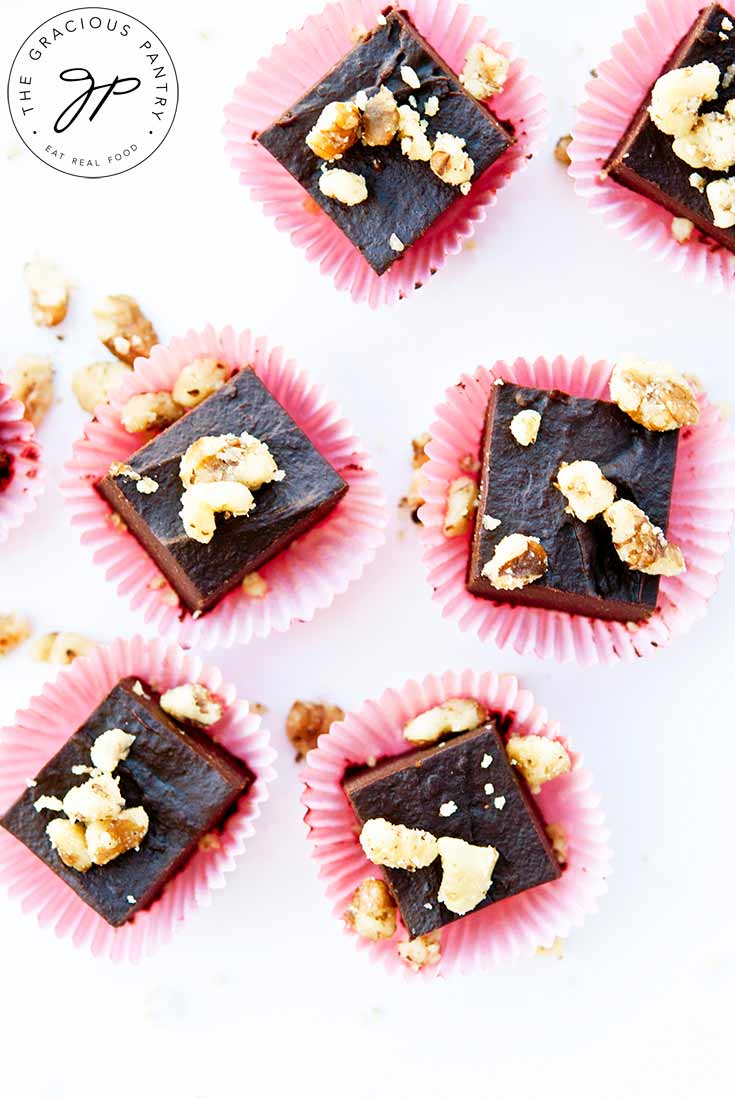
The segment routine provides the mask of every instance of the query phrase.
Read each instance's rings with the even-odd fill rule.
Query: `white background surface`
[[[623,348],[670,360],[704,378],[714,399],[734,398],[730,303],[659,268],[588,215],[552,154],[553,138],[568,130],[590,66],[602,59],[637,10],[639,0],[613,4],[476,1],[543,79],[552,113],[548,143],[524,175],[516,177],[476,236],[477,248],[454,258],[431,284],[398,308],[374,314],[336,291],[248,200],[223,155],[222,107],[250,66],[311,9],[305,0],[281,0],[261,5],[140,0],[129,9],[159,32],[177,64],[181,90],[179,114],[167,141],[147,164],[116,178],[90,182],[55,173],[22,149],[5,113],[2,156],[2,366],[24,351],[50,352],[57,367],[58,401],[40,432],[52,473],[41,508],[0,550],[0,609],[27,612],[37,630],[77,630],[103,641],[139,630],[141,622],[115,595],[66,521],[55,479],[84,420],[68,387],[73,368],[101,356],[89,310],[108,291],[134,294],[165,338],[208,322],[249,327],[282,344],[340,401],[375,459],[390,505],[387,545],[361,581],[313,622],[249,647],[212,655],[245,695],[268,705],[280,776],[251,846],[224,893],[167,948],[137,969],[112,967],[52,938],[0,896],[0,1093],[58,1097],[91,1095],[202,1098],[259,1091],[331,1096],[425,1095],[488,1094],[723,1094],[729,1058],[732,976],[731,621],[735,576],[732,560],[704,623],[670,649],[634,666],[579,671],[497,651],[443,622],[426,586],[416,530],[395,506],[408,481],[410,439],[430,422],[433,406],[462,370],[503,357],[559,352],[612,358]],[[296,771],[282,728],[294,697],[324,697],[350,707],[413,675],[467,665],[516,672],[582,750],[604,796],[616,854],[614,875],[599,913],[567,941],[563,961],[539,957],[484,975],[415,986],[389,977],[355,949],[330,914],[307,850]],[[31,323],[20,267],[36,249],[62,263],[77,286],[61,343]],[[0,666],[0,723],[5,723],[51,673],[21,649]],[[54,10],[46,0],[2,1],[1,73],[24,37]]]

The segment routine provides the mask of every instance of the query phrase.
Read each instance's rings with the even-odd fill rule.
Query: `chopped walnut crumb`
[[[454,698],[421,713],[405,724],[403,732],[404,739],[413,744],[422,746],[437,742],[444,734],[463,732],[477,728],[487,720],[487,712],[479,702],[472,698]]]
[[[259,572],[253,572],[246,575],[242,581],[241,588],[244,595],[251,598],[263,598],[268,593],[269,587],[265,578]]]
[[[198,846],[199,851],[209,852],[221,849],[220,839],[216,833],[210,832],[202,837],[199,841]]]
[[[547,554],[541,543],[535,538],[515,533],[503,537],[495,548],[493,556],[483,567],[482,575],[489,579],[492,585],[498,590],[514,590],[519,589],[539,579],[546,573],[548,565]]]
[[[616,486],[609,481],[595,462],[587,460],[580,460],[570,463],[562,463],[558,471],[555,486],[565,497],[568,502],[567,511],[582,521],[587,522],[604,511],[613,501],[617,491]]]
[[[368,31],[364,24],[354,24],[350,29],[350,41],[355,45],[359,44],[364,39],[368,36]]]
[[[735,162],[735,104],[731,101],[725,105],[724,113],[710,112],[699,116],[694,128],[685,136],[675,138],[672,145],[672,150],[677,157],[692,168],[706,168],[716,171],[727,171]]]
[[[291,706],[286,721],[286,733],[297,753],[297,759],[303,758],[308,752],[316,747],[319,736],[328,733],[333,723],[344,720],[345,713],[340,707],[330,704],[297,700]]]
[[[181,509],[179,513],[187,536],[201,544],[209,544],[216,533],[216,514],[222,514],[228,517],[246,517],[255,506],[255,500],[251,491],[245,485],[230,481],[215,482],[198,483],[184,491],[181,497]]]
[[[540,956],[550,956],[560,960],[563,959],[564,954],[563,947],[563,939],[557,936],[554,940],[551,946],[547,947],[542,946],[538,946],[535,953]]]
[[[438,114],[440,107],[440,103],[439,99],[435,94],[427,98],[423,107],[424,114],[428,117],[434,117]]]
[[[420,116],[416,110],[409,105],[404,104],[399,107],[399,117],[398,134],[400,138],[402,153],[411,160],[427,162],[431,160],[432,150],[431,142],[426,136],[428,122]]]
[[[602,515],[610,529],[615,549],[620,559],[632,569],[651,575],[672,576],[685,572],[685,562],[681,549],[668,542],[662,530],[652,524],[644,512],[629,500],[621,499],[612,504]]]
[[[93,865],[103,866],[130,850],[137,849],[147,834],[149,826],[149,818],[145,809],[141,806],[122,810],[115,818],[96,821],[87,825],[85,838],[88,852]]]
[[[210,356],[202,356],[183,367],[176,380],[171,394],[174,401],[183,407],[190,408],[196,407],[224,385],[228,377],[228,368]]]
[[[31,648],[31,655],[37,661],[60,665],[68,665],[81,656],[87,656],[96,646],[94,642],[79,634],[68,632],[53,632],[39,636],[35,639]]]
[[[361,119],[359,108],[353,103],[336,101],[325,106],[313,128],[308,133],[305,140],[309,148],[321,159],[330,160],[340,157],[354,145],[360,135]]]
[[[385,882],[375,878],[368,878],[358,886],[344,915],[344,919],[348,926],[361,936],[374,941],[391,938],[395,933],[397,924],[395,903]]]
[[[162,709],[176,720],[187,721],[206,727],[212,726],[223,717],[223,704],[205,685],[197,683],[185,683],[168,690],[161,695],[159,703]]]
[[[689,219],[681,217],[673,217],[671,224],[671,233],[675,240],[680,244],[686,244],[691,238],[694,227],[693,223]]]
[[[93,766],[98,769],[108,773],[113,773],[119,763],[127,758],[131,748],[135,741],[136,737],[118,728],[114,728],[106,731],[97,737],[92,745],[90,753]]]
[[[512,735],[507,742],[506,751],[511,763],[518,767],[533,794],[537,794],[543,784],[571,770],[571,760],[563,744],[544,736],[534,735]]]
[[[430,865],[438,855],[437,839],[425,830],[408,828],[401,824],[395,825],[382,818],[376,818],[365,821],[360,834],[360,842],[367,857],[372,863],[392,868],[403,869],[412,871]]]
[[[21,644],[30,636],[31,630],[29,623],[22,617],[14,613],[0,614],[0,657],[6,655]]]
[[[706,194],[714,216],[712,221],[716,227],[729,228],[735,225],[735,178],[724,178],[710,182],[706,187]]]
[[[463,476],[453,480],[449,486],[443,526],[443,532],[446,537],[454,537],[464,535],[469,529],[478,494],[477,485],[471,477]]]
[[[491,532],[498,528],[502,524],[501,520],[487,514],[482,516],[482,527],[487,531]]]
[[[63,811],[63,803],[60,798],[53,796],[43,795],[34,801],[34,808],[37,813],[44,811],[52,811],[59,812]]]
[[[164,391],[135,394],[126,402],[121,411],[121,423],[125,430],[132,434],[148,431],[160,431],[179,419],[183,413],[183,409],[173,401],[170,393]]]
[[[570,133],[560,137],[557,141],[554,148],[554,157],[560,163],[565,166],[570,166],[572,162],[568,151],[573,139]]]
[[[107,517],[111,525],[119,532],[124,532],[128,529],[127,525],[120,515],[113,511]]]
[[[399,956],[415,973],[426,967],[438,965],[441,958],[441,938],[439,929],[411,940],[407,940],[399,943],[397,947],[397,952]]]
[[[507,57],[483,42],[475,42],[468,51],[463,69],[459,77],[460,82],[470,95],[478,99],[488,99],[502,90],[508,77],[510,62]]]
[[[18,358],[16,366],[8,372],[7,378],[13,398],[24,404],[25,417],[37,427],[41,424],[52,404],[54,395],[54,373],[50,358],[28,354]]]
[[[557,861],[561,865],[566,865],[568,857],[568,844],[565,830],[561,824],[557,823],[553,823],[546,826],[545,830],[551,844],[552,849]]]
[[[254,491],[266,484],[284,479],[285,473],[279,469],[267,445],[253,436],[245,433],[239,436],[228,434],[216,436],[202,436],[190,445],[180,460],[180,479],[186,489],[195,485],[223,482],[240,484]]]
[[[364,175],[338,168],[323,171],[319,178],[319,190],[326,197],[337,201],[346,206],[355,206],[367,200],[369,194]]]
[[[696,172],[692,172],[689,177],[689,181],[690,185],[701,193],[704,192],[706,181],[702,175]]]
[[[88,413],[94,413],[98,406],[109,402],[110,396],[130,372],[130,368],[118,361],[100,361],[78,368],[72,376],[72,390],[80,406]]]
[[[363,124],[361,141],[368,147],[381,147],[389,145],[398,131],[400,117],[397,103],[393,94],[387,87],[381,86],[378,92],[367,99],[363,109]]]
[[[69,285],[66,279],[54,262],[37,258],[25,265],[24,270],[25,280],[30,292],[32,316],[35,325],[43,327],[54,327],[65,319],[68,307]]]
[[[406,85],[416,90],[421,87],[421,81],[414,69],[407,65],[401,67],[400,72],[401,78]]]
[[[147,477],[141,477],[136,484],[136,490],[142,494],[154,494],[158,491],[159,485],[153,478]]]
[[[118,779],[105,772],[95,772],[85,783],[71,788],[66,794],[63,800],[63,810],[70,819],[77,822],[88,823],[117,816],[126,804],[120,792]]]
[[[700,118],[699,110],[703,103],[716,97],[720,76],[720,69],[713,62],[705,61],[694,66],[670,70],[659,77],[653,87],[649,114],[656,127],[662,132],[675,137],[682,137],[688,135]]]
[[[93,864],[87,848],[85,830],[83,826],[68,819],[58,818],[49,822],[46,831],[52,847],[66,866],[82,873],[88,871]]]
[[[151,323],[144,315],[135,299],[127,295],[108,295],[93,311],[97,321],[97,333],[99,338],[111,353],[131,367],[137,357],[148,357],[152,349],[158,342],[158,337]]]
[[[474,909],[486,897],[491,884],[493,871],[499,856],[498,852],[493,846],[475,846],[455,837],[443,837],[438,839],[437,845],[442,867],[442,878],[437,897],[453,914],[463,915]]]
[[[621,356],[611,375],[609,386],[612,400],[632,419],[649,430],[660,431],[676,429],[683,426],[697,424],[699,417],[699,410],[694,391],[685,376],[667,364],[650,362],[635,354],[626,354]]]
[[[429,459],[425,451],[426,447],[432,438],[427,432],[412,440],[412,449],[413,453],[412,460],[413,471],[407,495],[400,502],[400,506],[408,509],[414,522],[419,523],[418,511],[424,502],[420,489],[420,470]]]
[[[534,444],[537,438],[541,420],[541,416],[539,412],[532,409],[524,409],[513,416],[510,425],[510,431],[514,439],[521,445],[525,447]]]
[[[392,233],[389,239],[389,245],[392,250],[399,253],[403,252],[405,250],[405,246],[399,238],[396,233]]]
[[[469,182],[474,174],[474,163],[465,150],[465,140],[448,133],[437,133],[430,159],[430,166],[435,175],[448,185],[460,186]]]

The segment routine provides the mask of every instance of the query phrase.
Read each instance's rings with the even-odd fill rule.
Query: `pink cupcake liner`
[[[107,578],[116,583],[118,592],[161,634],[186,646],[227,647],[289,628],[293,621],[308,621],[358,578],[383,542],[387,517],[377,478],[348,421],[280,348],[270,349],[264,339],[228,328],[219,333],[210,327],[155,347],[149,359],[138,358],[133,371],[112,396],[109,406],[100,407],[73,450],[62,486],[74,524],[80,527],[82,542],[94,548],[94,560],[105,567]],[[113,461],[125,461],[141,444],[145,437],[127,433],[121,425],[120,410],[135,392],[171,390],[182,367],[201,355],[211,355],[234,371],[249,365],[324,456],[349,484],[349,490],[332,513],[259,570],[269,586],[264,598],[248,597],[236,588],[211,611],[197,619],[181,608],[152,559],[131,534],[111,524],[110,508],[93,487]]]
[[[135,637],[129,641],[118,639],[109,647],[95,649],[89,657],[77,659],[16,715],[14,725],[0,730],[0,814],[24,792],[28,782],[62,746],[122,677],[135,675],[163,690],[184,682],[202,682],[225,702],[225,715],[213,731],[214,738],[231,753],[246,762],[256,779],[218,834],[218,848],[198,851],[171,881],[151,907],[120,928],[112,928],[18,840],[0,828],[0,882],[25,913],[34,914],[42,928],[51,927],[59,938],[70,938],[75,946],[119,962],[137,962],[166,943],[187,918],[211,904],[213,892],[222,888],[253,834],[275,772],[272,767],[275,756],[268,734],[245,700],[238,700],[235,685],[225,682],[219,669],[204,666],[197,657],[162,642]]]
[[[318,748],[309,753],[303,773],[305,816],[314,855],[335,915],[341,918],[360,881],[380,873],[361,851],[355,817],[341,785],[346,767],[411,750],[402,735],[404,724],[419,713],[456,696],[476,697],[490,712],[513,716],[513,732],[548,736],[561,741],[568,750],[573,764],[571,772],[543,786],[535,799],[545,822],[562,824],[568,844],[568,859],[561,878],[469,915],[441,930],[441,962],[422,971],[422,976],[446,975],[453,971],[488,970],[505,961],[532,954],[538,946],[550,947],[556,937],[565,937],[597,908],[598,898],[606,891],[612,863],[607,830],[590,775],[544,708],[537,706],[530,692],[520,688],[515,676],[467,670],[427,676],[422,682],[410,681],[399,690],[389,689],[376,701],[368,701],[318,739]],[[408,936],[403,926],[394,938],[373,943],[344,928],[361,949],[369,950],[390,969],[413,974],[397,954],[396,943]]]
[[[442,267],[448,255],[457,254],[496,200],[497,194],[515,172],[525,167],[544,137],[547,113],[537,80],[527,74],[525,61],[513,59],[505,89],[492,99],[492,110],[500,118],[512,122],[518,142],[474,183],[469,195],[458,200],[414,246],[382,276],[378,276],[343,233],[271,155],[254,138],[308,90],[354,45],[350,32],[357,26],[373,27],[380,12],[386,9],[386,0],[345,0],[328,5],[319,15],[309,17],[299,30],[293,30],[245,79],[226,108],[226,151],[240,178],[280,231],[287,231],[296,245],[357,302],[366,302],[373,308],[405,298]],[[456,5],[452,0],[406,0],[401,4],[418,30],[456,73],[462,70],[468,46],[481,39],[512,58],[514,50],[465,4]]]
[[[686,244],[678,244],[671,232],[672,214],[656,203],[628,189],[602,173],[604,165],[671,54],[705,5],[703,0],[649,0],[646,9],[613,49],[611,57],[596,68],[597,76],[586,84],[587,99],[578,109],[569,152],[572,163],[569,170],[575,182],[575,188],[592,212],[602,217],[605,223],[657,260],[718,292],[735,289],[735,255],[695,233]],[[735,17],[735,4],[723,2],[723,6]]]
[[[492,368],[480,367],[472,377],[466,375],[446,393],[445,402],[437,408],[427,452],[431,459],[422,467],[424,504],[419,513],[423,526],[424,558],[435,599],[441,604],[443,616],[456,619],[462,631],[474,630],[482,641],[492,640],[496,646],[563,662],[574,661],[582,665],[605,664],[649,655],[692,627],[704,614],[724,565],[735,508],[735,443],[718,410],[699,394],[700,419],[698,425],[681,429],[668,532],[670,539],[681,547],[688,565],[685,574],[661,579],[657,609],[646,623],[617,623],[541,609],[496,603],[468,593],[464,584],[472,534],[446,539],[442,529],[449,483],[466,472],[461,459],[479,454],[487,403],[496,378],[526,386],[561,390],[579,397],[609,399],[608,382],[612,367],[604,361],[588,364],[582,357],[571,361],[560,356],[550,361],[542,357],[532,362],[519,358],[512,363],[496,362]]]
[[[12,530],[20,526],[28,514],[35,510],[39,496],[43,493],[45,472],[42,462],[41,449],[36,440],[34,427],[25,417],[23,404],[11,398],[10,388],[0,378],[0,450],[9,453],[13,462],[13,471],[10,480],[0,485],[0,543],[5,541]]]

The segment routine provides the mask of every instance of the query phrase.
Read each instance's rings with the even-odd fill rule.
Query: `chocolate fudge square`
[[[149,905],[196,850],[201,838],[218,825],[254,780],[247,767],[200,730],[180,726],[160,708],[155,695],[146,684],[140,684],[147,697],[136,692],[137,679],[123,678],[36,777],[36,785],[24,792],[0,820],[0,824],[25,845],[113,927],[119,927]],[[69,789],[87,779],[72,773],[72,767],[90,765],[90,748],[99,735],[116,727],[136,737],[127,759],[119,763],[114,775],[120,777],[120,790],[128,806],[142,806],[149,816],[149,829],[138,850],[126,852],[114,860],[81,873],[65,866],[51,845],[45,827],[58,813],[35,810],[34,803],[41,795],[63,798]]]
[[[146,495],[137,491],[136,481],[124,476],[105,476],[97,485],[98,492],[124,520],[132,534],[138,539],[190,611],[206,612],[249,573],[256,570],[327,515],[349,488],[345,481],[322,456],[250,367],[239,372],[223,387],[136,452],[127,463],[142,477],[151,477],[159,486],[157,492]],[[218,516],[216,532],[207,545],[187,537],[180,515],[183,487],[179,474],[180,458],[198,437],[245,433],[253,435],[266,444],[286,478],[257,489],[255,510],[243,517]]]
[[[735,167],[725,172],[692,167],[675,155],[672,148],[673,138],[660,131],[649,117],[648,110],[651,100],[650,91],[609,159],[606,168],[615,180],[660,204],[676,216],[689,219],[700,231],[731,251],[735,251],[735,229],[715,227],[713,213],[707,194],[690,183],[690,176],[695,172],[706,184],[715,179],[734,176]],[[704,103],[700,113],[723,112],[726,103],[735,97],[735,82],[721,79],[735,63],[735,18],[719,5],[712,5],[703,9],[691,29],[668,60],[660,75],[667,71],[710,61],[720,68],[721,80],[716,98]]]
[[[678,431],[652,432],[637,424],[614,404],[506,383],[494,386],[488,406],[482,450],[480,491],[466,586],[471,593],[493,600],[540,607],[612,620],[633,621],[644,619],[655,609],[660,578],[633,571],[618,558],[609,530],[601,516],[584,523],[566,511],[567,500],[554,485],[561,462],[584,460],[596,461],[605,476],[617,486],[619,498],[627,498],[643,509],[653,524],[667,530],[678,443]],[[548,570],[542,578],[517,590],[498,590],[481,573],[503,536],[518,533],[538,539],[548,555]],[[509,428],[514,415],[524,409],[535,409],[542,417],[536,442],[526,447],[517,444]],[[485,529],[482,519],[485,515],[501,521],[494,530]]]
[[[343,787],[361,826],[369,819],[382,818],[394,824],[425,830],[439,838],[447,836],[462,839],[474,845],[495,847],[499,853],[488,894],[474,911],[562,876],[538,812],[523,780],[509,763],[498,721],[491,719],[481,727],[431,746],[379,762],[376,766],[347,775]],[[411,871],[383,867],[382,871],[412,939],[460,918],[436,899],[442,879],[441,861],[437,858],[429,867]],[[440,815],[440,807],[453,800],[458,809],[449,816]],[[492,784],[493,792],[485,792],[485,785]]]
[[[458,187],[441,182],[426,162],[411,161],[402,153],[398,136],[386,147],[368,147],[359,141],[332,165],[364,176],[369,198],[352,208],[324,196],[318,186],[324,163],[304,142],[324,107],[335,101],[351,101],[361,89],[371,96],[383,85],[393,93],[399,107],[414,99],[421,117],[427,100],[435,95],[439,102],[438,112],[428,119],[427,135],[432,142],[439,131],[463,138],[475,166],[472,183],[511,146],[514,140],[507,128],[498,122],[485,106],[467,94],[452,71],[417,32],[403,13],[391,12],[386,21],[352,49],[323,79],[258,137],[259,142],[289,171],[359,250],[373,269],[381,276],[400,255],[388,243],[394,233],[407,249],[462,195]],[[417,89],[405,85],[400,70],[406,65],[414,70],[422,85]]]

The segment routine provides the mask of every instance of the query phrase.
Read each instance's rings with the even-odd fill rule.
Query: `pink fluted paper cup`
[[[136,963],[166,943],[191,915],[210,905],[215,891],[222,889],[253,834],[275,772],[272,767],[275,757],[268,734],[245,700],[238,699],[234,685],[223,681],[221,672],[177,647],[166,647],[161,640],[116,640],[111,646],[95,649],[89,657],[77,659],[16,715],[14,725],[0,730],[0,814],[24,792],[28,781],[48,762],[121,678],[134,675],[163,690],[185,682],[201,682],[223,699],[226,714],[210,732],[221,745],[247,764],[256,779],[217,834],[218,846],[199,850],[166,886],[159,899],[120,928],[112,928],[16,838],[0,828],[0,882],[25,913],[34,914],[41,927],[53,929],[58,938],[70,938],[75,946],[119,962]]]
[[[61,487],[67,499],[72,523],[80,528],[82,542],[93,547],[95,562],[102,564],[117,589],[158,633],[185,646],[227,647],[289,628],[293,621],[310,621],[317,610],[328,607],[361,574],[383,542],[387,517],[376,475],[353,430],[337,408],[279,348],[270,349],[265,339],[227,328],[220,332],[208,327],[154,348],[149,359],[137,358],[133,372],[114,393],[108,406],[101,406],[74,447]],[[183,609],[150,556],[128,532],[111,522],[111,510],[94,489],[94,483],[107,472],[112,461],[126,461],[147,437],[127,433],[121,425],[120,410],[135,392],[171,390],[182,367],[201,355],[213,356],[233,372],[249,365],[326,459],[349,484],[349,491],[327,517],[258,570],[269,586],[266,594],[258,599],[235,589],[199,619]]]
[[[577,190],[593,214],[601,216],[606,225],[634,243],[638,249],[718,292],[735,290],[735,255],[695,232],[687,243],[679,244],[671,233],[672,214],[656,203],[630,190],[603,174],[604,165],[671,54],[705,5],[704,0],[649,0],[647,7],[612,50],[610,58],[596,67],[597,76],[586,84],[587,99],[578,109],[569,152],[572,163],[569,169]],[[735,16],[735,4],[722,0],[722,5]]]
[[[226,151],[240,178],[281,231],[289,232],[292,240],[342,290],[348,291],[356,302],[367,302],[371,307],[392,304],[412,293],[442,267],[448,255],[457,254],[495,203],[498,191],[531,159],[544,137],[547,111],[536,79],[528,75],[525,62],[514,57],[505,89],[490,101],[494,115],[512,123],[517,142],[474,183],[468,196],[458,199],[420,240],[382,276],[377,275],[355,247],[284,168],[254,138],[325,75],[355,44],[350,34],[356,26],[374,27],[380,12],[386,10],[386,0],[345,0],[328,5],[319,15],[309,17],[300,29],[292,31],[245,79],[226,108]],[[413,24],[455,72],[461,72],[468,47],[481,39],[513,59],[513,49],[465,4],[456,5],[452,0],[406,0],[397,7],[407,12]]]
[[[467,915],[441,930],[441,963],[421,970],[424,976],[446,975],[453,971],[488,970],[505,961],[532,954],[539,947],[550,947],[556,937],[564,938],[596,910],[599,897],[605,892],[612,865],[607,830],[590,775],[557,726],[512,675],[466,671],[427,676],[422,682],[410,681],[399,690],[389,689],[377,700],[368,701],[319,738],[317,749],[309,753],[303,773],[305,816],[314,855],[335,915],[341,919],[357,886],[365,879],[380,873],[367,858],[359,843],[356,820],[341,785],[346,767],[404,753],[411,748],[402,737],[404,724],[418,714],[453,697],[474,697],[492,713],[511,717],[513,733],[543,735],[562,742],[572,758],[572,771],[544,785],[535,799],[545,824],[561,824],[567,844],[567,859],[561,878]],[[373,943],[344,928],[360,948],[367,949],[390,969],[414,974],[397,955],[397,942],[408,938],[403,924],[394,938]]]
[[[27,515],[35,509],[44,486],[44,472],[40,448],[36,440],[34,427],[25,417],[23,405],[11,397],[10,389],[0,378],[0,460],[4,452],[10,459],[9,473],[5,468],[4,461],[0,473],[0,543],[5,541],[12,530],[20,526]]]
[[[735,442],[717,408],[699,393],[700,420],[696,426],[681,428],[668,531],[669,538],[682,549],[688,569],[681,575],[661,578],[657,608],[645,623],[612,622],[537,608],[496,603],[469,593],[464,584],[472,534],[446,539],[442,529],[449,483],[459,475],[466,475],[467,456],[478,458],[488,399],[496,379],[543,389],[558,389],[578,397],[609,399],[608,383],[612,368],[609,363],[559,358],[497,362],[491,369],[482,367],[448,390],[430,429],[429,460],[422,468],[424,504],[419,513],[423,526],[424,559],[435,600],[441,604],[443,616],[456,619],[462,631],[473,630],[484,641],[559,662],[575,661],[581,665],[606,664],[648,655],[690,629],[704,614],[725,563],[735,507]]]

